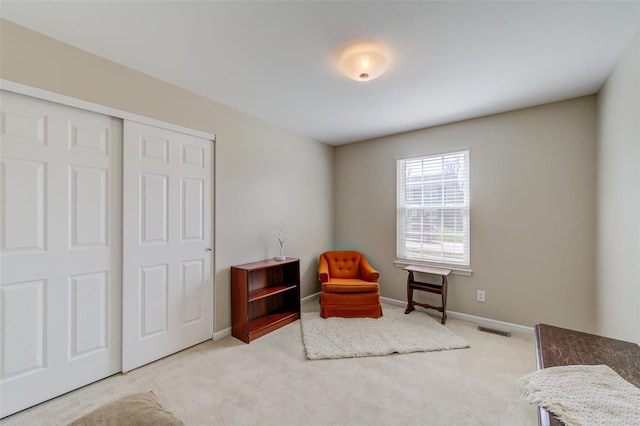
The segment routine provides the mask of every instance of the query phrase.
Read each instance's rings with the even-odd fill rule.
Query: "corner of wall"
[[[640,322],[640,265],[637,260],[640,256],[640,171],[640,33],[637,33],[627,49],[614,68],[597,96],[597,118],[596,247],[596,332],[606,336],[640,343],[640,330],[637,326]]]

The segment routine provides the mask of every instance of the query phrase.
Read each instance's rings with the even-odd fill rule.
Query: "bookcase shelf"
[[[256,318],[250,322],[249,328],[251,336],[255,338],[257,334],[263,335],[280,327],[298,319],[297,312],[290,312],[278,312],[266,315]]]
[[[232,326],[232,335],[249,344],[253,340],[292,322],[300,318],[300,272],[299,259],[288,258],[282,261],[267,260],[239,265],[231,266]]]
[[[288,285],[284,285],[270,286],[251,291],[249,293],[248,298],[249,302],[253,302],[253,301],[274,295],[284,291],[293,290],[297,287],[297,284],[292,284]]]

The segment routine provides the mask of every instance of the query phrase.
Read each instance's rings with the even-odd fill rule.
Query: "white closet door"
[[[1,95],[0,146],[0,249],[0,415],[5,416],[120,371],[121,365],[121,154],[122,124],[120,120],[3,91]]]
[[[125,120],[124,124],[123,263],[123,371],[127,371],[211,338],[213,333],[212,220],[212,187],[213,145],[212,141]]]

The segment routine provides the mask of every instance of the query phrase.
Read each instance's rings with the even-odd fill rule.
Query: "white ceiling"
[[[171,1],[43,1],[1,1],[0,15],[8,20],[210,98],[312,138],[335,145],[596,93],[640,27],[640,1],[503,2],[351,1]],[[349,80],[337,71],[336,57],[343,46],[360,39],[382,42],[392,53],[392,66],[380,79],[364,83]]]

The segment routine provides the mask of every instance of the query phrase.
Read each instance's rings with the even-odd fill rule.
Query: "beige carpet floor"
[[[424,352],[376,357],[310,361],[306,359],[298,321],[256,340],[248,345],[230,337],[214,342],[207,342],[130,372],[127,376],[116,375],[1,420],[1,425],[64,425],[105,403],[131,393],[153,390],[163,406],[188,425],[414,425],[536,425],[536,408],[519,398],[522,392],[516,380],[535,369],[535,353],[533,336],[513,333],[511,339],[478,331],[475,324],[449,318],[446,326],[471,344],[469,349],[434,352]],[[303,311],[318,310],[317,300],[304,304]],[[410,315],[425,315],[423,310]]]

